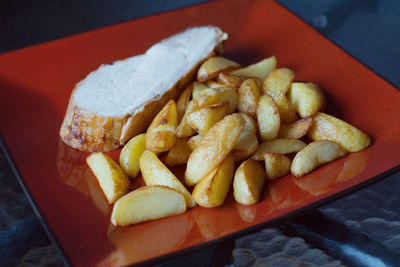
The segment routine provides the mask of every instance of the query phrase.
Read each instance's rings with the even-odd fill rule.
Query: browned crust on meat
[[[215,48],[213,52],[200,62],[188,73],[183,77],[169,90],[165,92],[162,96],[158,96],[152,101],[147,102],[142,111],[131,116],[127,115],[124,117],[115,117],[103,116],[83,110],[75,105],[73,97],[74,91],[72,92],[67,110],[60,131],[60,136],[63,142],[70,146],[82,151],[96,152],[101,151],[107,151],[115,149],[126,143],[130,139],[136,135],[145,131],[153,119],[163,107],[170,99],[176,99],[184,88],[194,79],[200,65],[207,59],[217,53],[223,52],[222,47],[222,43]]]

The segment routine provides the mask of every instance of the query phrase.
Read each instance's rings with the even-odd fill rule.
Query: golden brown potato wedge
[[[216,124],[207,132],[198,146],[193,151],[189,158],[185,174],[185,183],[189,186],[195,185],[209,174],[224,160],[234,147],[239,137],[243,130],[245,122],[239,114],[226,115],[227,116]]]
[[[189,102],[184,115],[181,121],[177,127],[176,132],[176,136],[180,138],[187,137],[194,135],[197,132],[188,124],[187,120],[187,116],[193,112],[199,109],[199,107],[198,102],[194,99],[193,99]]]
[[[289,89],[294,79],[296,74],[294,71],[287,68],[279,68],[270,72],[266,77],[263,83],[263,90],[264,94],[268,94],[269,95],[274,96],[279,93],[281,93],[285,95]]]
[[[338,158],[342,157],[346,154],[337,143],[332,141],[324,140],[322,141],[315,141],[309,144],[304,148],[298,152],[293,160],[291,167],[291,171],[295,176],[299,177],[304,175],[310,172],[319,166],[332,161]]]
[[[252,133],[256,135],[257,134],[257,130],[258,126],[255,121],[252,117],[245,113],[237,113],[241,115],[245,122],[245,125],[243,131],[251,132]]]
[[[249,205],[257,203],[259,201],[264,183],[265,183],[266,177],[265,173],[263,169],[258,162],[252,159],[248,159],[241,164],[238,168],[235,173],[233,185],[234,195],[235,200],[240,203],[244,205]]]
[[[120,153],[119,162],[122,169],[128,176],[132,177],[136,177],[140,170],[139,159],[141,155],[146,149],[146,134],[140,134],[129,140],[129,141],[123,148]]]
[[[306,119],[301,119],[291,124],[281,124],[281,126],[278,134],[278,138],[287,138],[298,139],[304,136],[307,132],[310,127],[312,122],[312,118],[304,118]]]
[[[218,76],[217,81],[219,83],[224,85],[224,87],[230,87],[236,90],[236,92],[239,88],[242,82],[246,79],[245,77],[241,77],[234,75],[221,72]]]
[[[258,143],[258,141],[256,136],[254,133],[246,131],[243,131],[239,137],[235,145],[233,150],[246,150],[249,148],[253,148],[255,152],[254,145],[257,149]]]
[[[245,80],[240,86],[238,93],[238,110],[241,112],[248,114],[253,117],[256,117],[257,113],[257,108],[260,96],[261,96],[261,92],[260,88],[257,83],[257,79],[253,78],[252,78]]]
[[[196,100],[197,100],[198,97],[200,92],[203,90],[208,88],[209,87],[204,84],[199,82],[194,81],[196,82],[193,82],[192,98]]]
[[[256,134],[256,124],[252,118],[248,115],[244,113],[239,113],[245,121],[245,125],[243,131],[239,137],[235,146],[232,152],[233,157],[235,162],[241,161],[248,158],[250,156],[256,151],[258,146],[258,142]]]
[[[229,106],[229,102],[218,103],[210,106],[205,107],[193,112],[187,116],[187,123],[194,129],[203,137],[209,129],[215,124],[222,119],[227,115]]]
[[[229,103],[229,107],[228,112],[229,114],[233,113],[236,109],[238,104],[238,97],[237,93],[233,88],[227,87],[222,87],[220,88],[208,88],[201,91],[197,99],[200,108],[202,108],[215,104],[228,101]]]
[[[281,123],[280,119],[279,112],[271,96],[267,95],[262,95],[259,100],[257,110],[257,120],[258,122],[260,135],[262,140],[266,141],[271,140],[277,137]]]
[[[307,134],[312,140],[328,140],[333,141],[337,143],[346,151],[351,152],[355,152],[360,151],[366,148],[370,145],[371,141],[368,135],[363,132],[355,127],[346,122],[335,117],[321,112],[314,115],[312,124]]]
[[[197,80],[200,82],[205,82],[212,79],[217,76],[220,72],[232,70],[240,68],[240,64],[237,63],[231,60],[227,59],[223,57],[211,57],[202,64],[199,69],[197,75]]]
[[[287,94],[288,99],[295,110],[302,118],[310,117],[312,116],[324,108],[326,101],[325,97],[321,89],[316,85],[312,83],[294,82],[291,86]]]
[[[287,154],[297,152],[306,147],[306,143],[300,140],[296,139],[291,139],[283,138],[281,139],[276,139],[269,141],[265,141],[260,144],[259,145],[257,151],[253,154],[252,158],[259,161],[264,160],[264,158],[263,154],[266,152],[272,152],[282,154]]]
[[[207,87],[209,88],[213,88],[226,87],[224,84],[221,84],[215,81],[211,80],[210,80],[206,82]]]
[[[117,163],[107,154],[100,152],[92,154],[86,158],[86,162],[97,179],[101,188],[110,204],[115,202],[129,191],[130,181],[127,175],[123,171]]]
[[[248,66],[244,68],[239,69],[232,72],[230,72],[234,75],[248,77],[256,77],[262,80],[272,71],[276,68],[277,64],[276,56],[272,56],[254,64]]]
[[[192,151],[190,148],[187,143],[189,139],[190,138],[177,138],[175,144],[168,153],[165,162],[167,166],[176,166],[181,165],[186,163]]]
[[[160,185],[169,187],[174,189],[179,192],[185,197],[187,206],[190,207],[196,206],[190,194],[185,187],[176,177],[158,158],[156,154],[149,150],[146,150],[142,155],[140,159],[140,166],[143,179],[146,185]]]
[[[232,156],[228,156],[219,166],[206,177],[201,181],[194,187],[192,195],[197,204],[203,207],[209,207],[207,208],[216,207],[222,205],[226,197],[232,183],[234,172],[234,162]]]
[[[198,134],[193,136],[188,140],[187,144],[192,151],[198,146],[202,139],[202,136]]]
[[[178,116],[176,104],[174,100],[170,100],[158,114],[153,120],[148,129],[146,133],[146,145],[147,149],[158,152],[162,152],[167,151],[172,148],[175,143],[176,139],[175,135],[178,122]]]
[[[281,120],[281,122],[286,124],[294,122],[299,119],[294,109],[289,101],[286,97],[286,96],[281,93],[277,93],[277,94],[273,96],[273,101],[274,99],[275,104],[278,109]]]
[[[113,225],[125,226],[130,224],[134,224],[166,217],[183,213],[186,211],[186,206],[185,199],[181,193],[171,188],[163,186],[147,186],[136,189],[120,199],[114,205],[111,217],[111,221]]]
[[[271,180],[284,176],[290,172],[291,160],[286,156],[281,154],[270,152],[265,152],[264,155],[266,173],[267,179]]]
[[[178,99],[176,103],[177,107],[178,117],[178,123],[180,122],[185,113],[186,108],[190,100],[191,94],[192,96],[193,84],[185,88],[185,89],[181,94]]]

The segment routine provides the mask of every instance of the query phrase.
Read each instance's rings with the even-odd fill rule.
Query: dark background
[[[356,193],[297,218],[246,236],[228,241],[161,264],[163,266],[172,266],[180,264],[198,266],[227,265],[247,266],[251,265],[266,266],[400,266],[400,192],[400,174],[396,173],[382,181]],[[400,1],[394,0],[296,0],[278,0],[284,5],[329,39],[397,87],[400,87],[399,63],[400,59]],[[179,1],[175,0],[140,0],[132,1],[90,0],[85,1],[35,0],[0,0],[0,53],[13,50],[105,26],[206,1],[196,0]],[[62,265],[61,259],[46,235],[38,219],[34,214],[19,186],[2,152],[0,152],[0,266],[55,266]]]

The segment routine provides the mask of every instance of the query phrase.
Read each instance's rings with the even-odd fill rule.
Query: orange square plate
[[[257,230],[299,213],[343,196],[399,170],[400,158],[400,93],[391,85],[337,47],[283,7],[272,1],[258,0],[254,1],[222,0],[132,21],[0,55],[0,131],[3,141],[22,186],[31,199],[53,241],[57,244],[68,263],[79,266],[131,264],[153,262],[206,246],[221,240]],[[246,207],[235,203],[231,193],[222,207],[211,209],[197,207],[182,215],[122,228],[111,227],[109,219],[111,207],[106,202],[96,181],[84,161],[87,154],[70,148],[59,141],[58,133],[67,105],[69,96],[75,84],[101,64],[142,53],[150,46],[163,38],[192,26],[207,24],[217,25],[230,35],[225,47],[227,57],[248,64],[272,55],[277,57],[279,66],[290,67],[297,72],[297,80],[311,81],[321,86],[328,97],[327,112],[351,123],[368,133],[373,139],[373,145],[363,152],[349,154],[345,157],[323,167],[300,179],[288,175],[271,183],[266,187],[262,201],[258,204]],[[118,150],[111,153],[113,157],[118,157]]]

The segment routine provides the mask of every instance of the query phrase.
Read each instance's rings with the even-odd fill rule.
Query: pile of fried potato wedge
[[[177,100],[170,100],[153,120],[146,133],[135,136],[122,148],[119,165],[105,153],[94,153],[87,158],[87,162],[96,177],[109,203],[114,203],[111,219],[112,224],[122,226],[179,214],[198,205],[209,208],[222,205],[231,187],[236,201],[245,205],[256,204],[260,199],[266,181],[275,179],[291,173],[298,177],[305,175],[321,165],[342,157],[347,153],[363,150],[370,145],[370,138],[357,128],[337,118],[322,112],[326,104],[326,99],[321,89],[312,82],[295,82],[296,72],[287,68],[277,68],[277,61],[274,56],[244,68],[238,63],[223,57],[213,57],[204,62],[198,70],[197,80],[185,88]],[[140,173],[146,186],[130,191],[130,181]],[[186,164],[186,171],[184,177],[176,177],[169,167]]]

